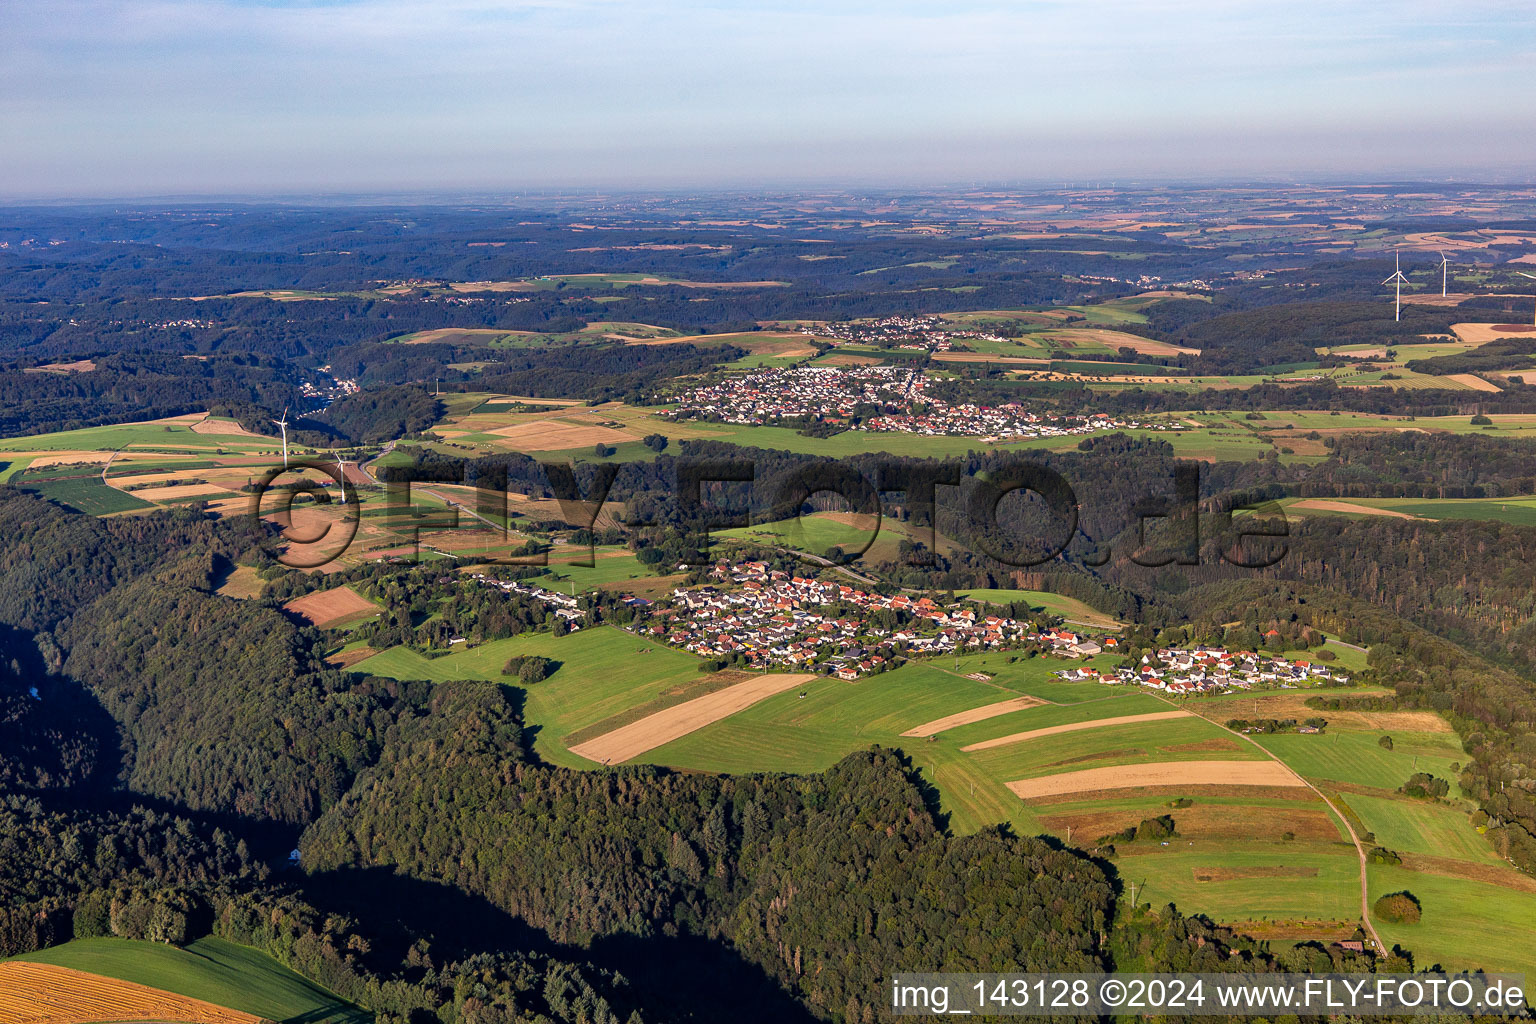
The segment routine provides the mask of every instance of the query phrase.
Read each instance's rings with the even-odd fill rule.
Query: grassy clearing
[[[112,487],[101,480],[99,470],[94,467],[60,467],[56,469],[28,470],[18,475],[13,482],[21,488],[30,490],[79,512],[91,515],[105,515],[157,507],[135,496]]]
[[[152,987],[287,1024],[366,1024],[373,1015],[352,1005],[292,971],[259,951],[208,936],[181,948],[158,943],[111,938],[80,939],[16,958],[24,961],[44,963]]]
[[[1077,599],[1042,591],[999,589],[980,589],[957,592],[957,596],[980,602],[1005,605],[1025,601],[1033,608],[1057,615],[1072,622],[1105,629],[1118,629],[1124,624]]]
[[[430,660],[404,647],[392,648],[355,665],[353,671],[401,679],[502,681],[501,667],[513,655],[538,655],[560,663],[550,678],[526,688],[525,720],[533,732],[535,751],[547,760],[569,767],[591,767],[590,763],[571,755],[560,740],[573,732],[660,697],[667,690],[697,681],[699,660],[687,653],[652,643],[612,627],[596,627],[558,638],[547,632],[500,640]]]
[[[599,548],[595,551],[592,566],[587,567],[571,564],[566,558],[586,558],[567,549],[552,549],[548,573],[544,576],[528,581],[535,585],[564,593],[578,593],[619,585],[631,580],[651,580],[657,577],[657,567],[643,565],[627,548]]]
[[[1454,734],[1426,733],[1393,733],[1394,748],[1389,751],[1379,745],[1379,738],[1387,733],[1372,731],[1330,731],[1316,735],[1282,734],[1254,737],[1259,743],[1308,779],[1348,783],[1386,790],[1396,790],[1416,771],[1424,771],[1454,782],[1457,775],[1449,765],[1466,759]]]
[[[984,771],[1001,779],[1012,780],[1043,777],[1069,771],[1148,762],[1224,760],[1261,760],[1263,755],[1247,745],[1240,745],[1220,728],[1196,716],[1184,719],[1105,726],[1101,728],[1041,737],[1029,741],[975,752],[972,756]],[[1110,711],[1108,703],[1096,706],[1106,710],[1102,718],[1120,715],[1118,707]]]
[[[758,524],[748,527],[714,531],[710,539],[752,541],[787,547],[819,555],[833,547],[840,547],[849,554],[864,549],[877,536],[876,531],[858,527],[844,517],[816,513],[798,518]],[[893,525],[882,521],[880,527],[882,533]]]
[[[1524,526],[1536,525],[1536,498],[1528,495],[1495,499],[1344,499],[1348,504],[1373,509],[1381,509],[1433,520],[1474,520],[1495,521]],[[1367,518],[1371,513],[1342,511],[1334,509],[1303,508],[1296,510],[1297,514],[1344,516],[1348,518]]]
[[[1480,863],[1500,863],[1490,845],[1470,824],[1467,811],[1444,803],[1406,798],[1377,797],[1351,793],[1341,797],[1374,835],[1377,844],[1400,853],[1408,852]]]
[[[152,449],[210,451],[220,448],[237,451],[278,450],[278,441],[235,434],[209,434],[193,431],[184,418],[177,418],[177,422],[155,421],[95,427],[52,433],[0,439],[0,451],[27,452],[52,451],[107,451],[133,447]]]
[[[1385,942],[1404,946],[1414,952],[1416,968],[1426,969],[1437,963],[1451,970],[1472,970],[1480,968],[1536,973],[1536,945],[1531,942],[1532,921],[1536,921],[1536,895],[1469,878],[1417,872],[1398,867],[1371,865],[1368,878],[1373,899],[1380,895],[1407,889],[1421,901],[1422,920],[1414,924],[1394,924],[1372,917]]]
[[[1157,847],[1141,855],[1120,858],[1119,867],[1123,877],[1138,883],[1137,901],[1160,906],[1171,901],[1187,913],[1203,913],[1220,922],[1255,922],[1272,927],[1290,922],[1340,922],[1346,934],[1359,915],[1359,867],[1353,848],[1343,843],[1239,843],[1203,844],[1174,839],[1167,848]]]

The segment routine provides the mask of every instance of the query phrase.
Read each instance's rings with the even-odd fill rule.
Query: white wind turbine
[[[1517,271],[1520,275],[1531,279],[1536,281],[1536,275],[1531,274]],[[1533,324],[1536,324],[1536,314],[1533,314]]]
[[[1442,257],[1442,297],[1446,297],[1447,293],[1448,271],[1449,260],[1443,251],[1439,253]]]
[[[336,460],[338,468],[338,485],[344,500],[345,496],[345,465],[338,451],[336,456]]]
[[[1396,312],[1395,319],[1400,322],[1401,316],[1401,285],[1408,282],[1402,274],[1400,267],[1400,255],[1398,255],[1395,273],[1382,284],[1396,283]]]
[[[282,449],[284,468],[287,471],[289,464],[288,447],[286,433],[288,422],[286,418],[287,414],[286,406],[282,418],[273,422],[280,427],[282,438]]]

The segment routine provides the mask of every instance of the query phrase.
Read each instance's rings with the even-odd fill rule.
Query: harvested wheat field
[[[1157,787],[1229,786],[1305,787],[1305,783],[1285,766],[1276,761],[1176,761],[1111,766],[1009,782],[1006,787],[1023,799],[1112,790]]]
[[[1351,502],[1325,499],[1306,499],[1292,503],[1288,508],[1303,511],[1311,510],[1349,513],[1405,519],[1417,519],[1421,517],[1395,510],[1356,504]]]
[[[1471,389],[1486,392],[1501,392],[1502,388],[1472,373],[1447,374],[1444,379],[1462,384]]]
[[[1454,731],[1449,722],[1436,712],[1424,710],[1365,711],[1310,708],[1305,702],[1311,695],[1304,692],[1290,692],[1194,703],[1195,711],[1214,721],[1225,721],[1235,717],[1250,718],[1295,718],[1299,720],[1313,715],[1327,718],[1330,729],[1450,734]]]
[[[192,1024],[256,1024],[259,1018],[202,1001],[127,982],[51,965],[12,961],[0,964],[0,1024],[85,1024],[108,1021],[188,1022]]]
[[[240,600],[252,599],[260,596],[266,584],[255,567],[245,565],[239,565],[234,568],[215,591],[219,595]]]
[[[1199,354],[1199,349],[1178,346],[1115,330],[1088,328],[1051,329],[1045,336],[1055,340],[1079,344],[1103,344],[1113,349],[1130,348],[1139,354],[1165,356],[1183,354]]]
[[[969,363],[992,363],[1012,365],[1025,365],[1040,366],[1049,365],[1051,359],[1043,358],[1005,356],[974,352],[950,352],[934,352],[932,357],[935,361]]]
[[[1459,339],[1474,346],[1481,345],[1499,338],[1516,337],[1536,332],[1536,326],[1530,325],[1479,323],[1461,323],[1452,325],[1451,329]]]
[[[35,367],[25,368],[22,372],[31,373],[62,373],[60,374],[92,372],[97,368],[94,361],[89,359],[77,360],[78,361],[53,363]]]
[[[307,595],[283,605],[285,610],[303,618],[312,625],[323,628],[342,622],[375,614],[380,610],[376,605],[356,593],[349,587],[344,586]]]
[[[1016,711],[1042,705],[1046,702],[1034,697],[1024,696],[967,710],[928,722],[902,733],[903,737],[925,737],[957,727],[986,720]]]
[[[229,495],[231,489],[215,484],[205,483],[157,487],[150,487],[134,492],[136,497],[154,501],[166,501],[212,494]]]
[[[1287,831],[1302,840],[1325,842],[1343,842],[1339,829],[1320,802],[1291,801],[1292,806],[1232,804],[1219,804],[1197,801],[1193,806],[1172,810],[1180,835],[1190,839],[1227,840],[1270,840]],[[1152,812],[1143,801],[1135,805],[1112,810],[1071,811],[1043,815],[1039,821],[1051,832],[1062,835],[1070,828],[1075,835],[1090,837],[1105,836],[1136,825]]]
[[[30,468],[39,469],[56,466],[88,466],[105,464],[112,453],[108,452],[93,453],[85,452],[56,452],[31,458],[28,464]]]
[[[324,662],[328,666],[340,669],[346,669],[379,653],[374,649],[365,645],[352,649],[338,652],[325,657]]]
[[[572,753],[601,764],[621,763],[735,714],[769,697],[802,685],[817,678],[811,674],[770,674],[753,677],[746,681],[663,710],[638,721],[569,748]]]
[[[1071,723],[1016,733],[972,744],[961,748],[964,753],[989,749],[1058,734],[1154,721],[1191,717],[1191,713],[1183,710],[1164,711]]]
[[[248,430],[233,420],[223,419],[213,419],[210,414],[203,414],[202,418],[190,424],[190,428],[193,432],[201,434],[211,434],[225,436],[242,436],[269,443],[275,441],[273,437],[256,433]]]
[[[590,446],[600,443],[615,444],[635,440],[632,435],[612,428],[557,420],[537,420],[492,430],[488,433],[504,438],[524,451],[554,451]]]

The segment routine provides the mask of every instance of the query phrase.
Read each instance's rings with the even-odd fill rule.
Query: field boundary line
[[[1232,729],[1204,715],[1199,716],[1260,750],[1268,757],[1282,766],[1322,800],[1343,827],[1355,847],[1360,867],[1360,895],[1362,924],[1368,930],[1380,952],[1385,953],[1386,949],[1369,915],[1368,859],[1361,840],[1350,822],[1338,809],[1325,793],[1289,765],[1250,736]],[[1158,696],[1159,699],[1171,704],[1166,698]]]

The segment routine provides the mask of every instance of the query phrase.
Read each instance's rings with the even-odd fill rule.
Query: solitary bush
[[[1374,913],[1383,920],[1394,923],[1418,923],[1421,918],[1421,905],[1417,898],[1407,891],[1402,891],[1381,896],[1374,904]]]
[[[1393,750],[1393,742],[1390,735],[1384,735],[1379,738],[1378,743],[1379,746],[1389,751]]]
[[[502,670],[503,675],[516,676],[521,683],[535,683],[547,678],[551,671],[551,663],[549,659],[534,655],[516,655],[508,659]]]
[[[1492,421],[1488,416],[1481,414],[1476,414],[1470,420],[1471,424],[1480,426],[1491,425]]]
[[[1449,783],[1428,773],[1419,772],[1412,775],[1398,791],[1411,797],[1438,799],[1447,796],[1449,791]]]

